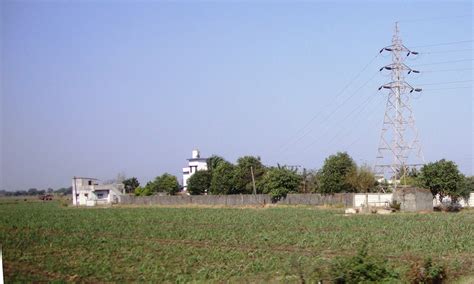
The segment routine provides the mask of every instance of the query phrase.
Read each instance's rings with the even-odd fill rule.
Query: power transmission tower
[[[376,161],[374,169],[376,175],[379,179],[383,179],[391,180],[391,184],[395,189],[400,180],[403,180],[409,169],[415,167],[415,168],[424,164],[424,160],[417,129],[415,125],[415,120],[410,102],[411,93],[416,92],[421,92],[422,89],[413,87],[405,81],[404,74],[419,73],[419,71],[412,69],[404,63],[405,58],[411,55],[417,55],[418,53],[410,50],[402,44],[402,40],[399,34],[398,22],[396,22],[394,34],[392,38],[392,44],[381,49],[380,53],[387,51],[392,54],[392,63],[381,68],[380,71],[389,70],[391,74],[391,82],[382,85],[379,89],[389,89],[388,95]]]

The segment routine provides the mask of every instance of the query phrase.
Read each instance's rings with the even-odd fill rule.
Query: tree
[[[35,188],[30,188],[29,190],[28,188],[27,195],[36,195],[38,194],[38,190]]]
[[[230,163],[226,161],[221,161],[217,166],[212,172],[211,182],[210,187],[210,194],[230,194],[235,192],[235,188],[234,175],[235,166]]]
[[[217,155],[213,155],[207,159],[207,169],[212,172],[213,171],[218,167],[221,163],[226,162],[225,159]]]
[[[443,159],[438,161],[424,165],[421,169],[418,179],[421,186],[429,188],[434,196],[439,195],[439,200],[442,201],[444,197],[449,196],[454,203],[460,198],[465,198],[469,196],[467,189],[466,191],[467,184],[463,175],[459,171],[457,166],[454,162]]]
[[[352,187],[352,191],[365,193],[373,191],[375,188],[377,183],[375,177],[375,176],[368,165],[364,165],[360,167],[354,167],[347,173],[346,178],[348,184]]]
[[[316,170],[311,170],[306,173],[306,186],[305,184],[306,189],[305,192],[314,193],[314,192],[318,192],[320,187],[320,178],[321,174],[320,171]]]
[[[346,177],[349,172],[353,171],[356,165],[352,158],[345,152],[339,152],[335,155],[332,155],[327,158],[326,159],[322,169],[320,171],[320,180],[319,192],[326,194],[332,194],[342,192],[347,192],[351,191],[351,185],[347,181]]]
[[[197,195],[205,193],[210,188],[211,180],[211,176],[212,178],[210,171],[205,170],[201,170],[196,172],[188,179],[187,189],[189,193],[193,195]]]
[[[132,193],[134,192],[136,188],[140,186],[140,184],[137,178],[135,177],[130,178],[126,179],[122,182],[124,185],[126,193]]]
[[[135,188],[134,193],[137,196],[149,196],[153,194],[151,187],[146,187],[148,186],[142,187],[138,186],[140,187]]]
[[[281,199],[282,197],[286,197],[287,194],[291,192],[297,192],[300,185],[301,180],[302,180],[301,176],[297,174],[296,170],[292,170],[285,167],[277,167],[275,168],[271,168],[265,173],[261,182],[263,193],[270,194],[274,201]]]
[[[156,183],[154,181],[151,181],[147,182],[147,183],[143,189],[144,195],[152,195],[155,191],[156,193]]]
[[[474,176],[468,176],[470,177],[465,177],[465,179],[466,185],[470,192],[474,193]]]
[[[154,184],[154,191],[157,192],[166,192],[171,195],[172,195],[176,194],[179,190],[180,187],[177,179],[176,176],[166,173],[163,174],[163,175],[156,177]]]
[[[59,194],[65,195],[72,194],[72,186],[71,186],[67,188],[60,188],[55,191],[58,195]]]
[[[462,199],[468,200],[470,196],[471,192],[474,192],[474,181],[472,177],[467,177],[462,174],[459,175],[461,175],[461,179],[458,184],[457,183],[459,197],[464,198]]]
[[[254,174],[255,182],[258,185],[265,172],[265,168],[261,162],[259,157],[248,156],[244,156],[237,160],[237,165],[234,172],[235,190],[234,194],[245,193],[253,193],[253,186],[251,170],[252,169]],[[257,185],[257,191],[260,192],[260,189]]]
[[[405,165],[396,169],[395,175],[395,179],[400,180],[400,184],[405,185],[417,186],[417,182],[416,177],[418,176],[419,172],[416,167],[411,167],[411,168]]]

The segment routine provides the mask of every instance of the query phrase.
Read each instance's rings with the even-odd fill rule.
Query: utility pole
[[[307,177],[307,173],[306,168],[303,168],[303,193],[306,193],[306,187]]]
[[[253,194],[256,195],[256,190],[255,181],[253,169],[253,166],[251,166],[250,169],[251,169],[251,173],[253,188]]]
[[[420,143],[413,113],[410,102],[410,94],[414,92],[421,92],[422,88],[415,88],[405,81],[404,74],[421,73],[417,70],[412,69],[403,62],[409,55],[417,55],[419,52],[412,51],[403,45],[399,32],[398,22],[396,22],[391,45],[381,49],[380,53],[387,51],[392,54],[392,63],[381,68],[380,71],[389,70],[391,77],[391,82],[382,85],[379,89],[388,89],[389,93],[387,98],[386,107],[375,166],[374,168],[377,178],[387,178],[392,180],[392,185],[395,189],[399,180],[405,178],[407,172],[410,167],[417,167],[424,164],[424,159]],[[411,152],[415,152],[415,157],[410,156]]]

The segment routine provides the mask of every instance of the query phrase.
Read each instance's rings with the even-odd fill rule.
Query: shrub
[[[461,211],[462,207],[460,203],[458,202],[444,202],[437,208],[441,211],[448,212],[457,212]]]
[[[145,186],[147,187],[137,187],[134,192],[135,196],[149,196],[153,194],[152,190],[150,186]]]
[[[331,272],[335,283],[381,283],[394,281],[398,279],[398,274],[387,267],[386,262],[380,262],[368,255],[367,243],[366,245],[365,243],[355,256],[349,258],[336,260],[332,267]]]
[[[434,263],[432,259],[428,258],[422,263],[415,263],[410,271],[408,276],[409,280],[413,283],[439,284],[446,280],[447,276],[445,268],[442,265]]]
[[[393,201],[389,204],[390,208],[395,209],[393,210],[399,211],[401,208],[401,203],[395,200],[391,200]]]

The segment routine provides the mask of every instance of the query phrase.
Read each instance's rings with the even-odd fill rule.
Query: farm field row
[[[414,264],[430,257],[436,262],[446,267],[451,281],[461,276],[470,276],[474,270],[474,211],[468,210],[458,213],[447,213],[344,216],[342,209],[320,209],[308,207],[281,207],[252,209],[226,208],[175,208],[153,207],[76,208],[60,206],[58,202],[9,201],[0,203],[0,242],[3,248],[4,269],[7,282],[61,280],[94,282],[101,281],[194,281],[267,281],[311,279],[328,279],[332,261],[336,258],[353,256],[363,244],[367,243],[370,255],[386,262],[401,275],[406,275]]]

